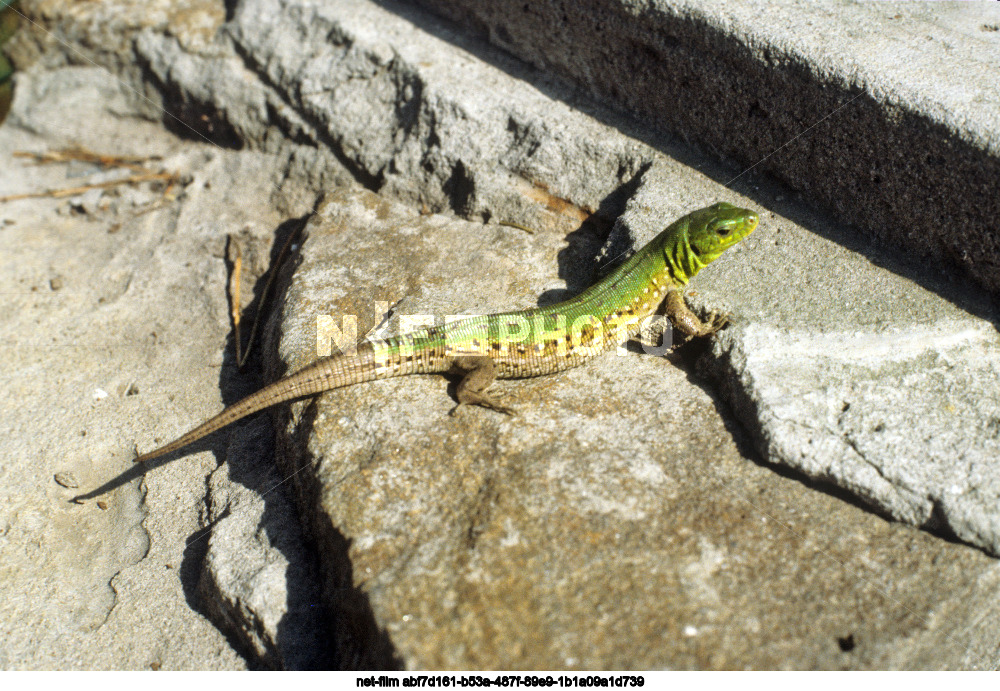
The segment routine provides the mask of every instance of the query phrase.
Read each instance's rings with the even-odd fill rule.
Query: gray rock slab
[[[716,338],[712,361],[706,364],[766,459],[840,487],[893,518],[938,530],[1000,555],[1000,392],[996,385],[1000,368],[1000,340],[996,328],[997,318],[989,300],[936,272],[928,276],[917,266],[899,264],[869,247],[850,248],[852,244],[835,220],[816,214],[801,225],[772,212],[764,214],[760,228],[699,283],[694,304],[724,308],[734,314],[733,324]],[[676,182],[669,171],[655,167],[646,173],[602,251],[601,259],[619,258],[631,247],[641,246],[658,232],[659,220],[675,212]]]
[[[38,25],[17,34],[10,50],[21,65],[58,63],[45,50],[58,40],[62,52],[103,64],[144,97],[147,111],[180,131],[223,143],[277,151],[289,141],[316,147],[316,154],[300,149],[296,174],[317,189],[330,188],[343,162],[364,184],[435,211],[448,209],[467,216],[514,222],[536,228],[583,220],[596,210],[611,219],[624,200],[619,191],[655,156],[654,150],[580,112],[576,105],[549,98],[544,77],[495,51],[501,70],[453,44],[457,33],[441,38],[377,3],[354,0],[331,2],[251,0],[234,4],[230,19],[208,40],[205,27],[185,20],[188,15],[214,17],[203,0],[175,3],[172,12],[142,11],[130,0],[85,10],[70,2],[40,3],[28,0],[24,9]],[[108,28],[101,18],[119,4],[123,18],[111,24],[125,35],[107,43],[128,45],[133,66],[98,40]],[[504,70],[544,80],[538,85],[508,75]]]
[[[273,463],[273,429],[267,420],[256,420],[234,431],[226,450],[226,463],[209,477],[206,523],[212,528],[204,534],[206,553],[198,588],[211,619],[224,630],[244,641],[256,660],[269,668],[294,670],[331,668],[332,664],[330,624],[320,596],[320,580],[315,557],[305,544],[297,511],[284,491],[285,485]]]
[[[459,25],[537,67],[577,85],[598,100],[632,113],[648,126],[666,130],[711,152],[773,175],[832,210],[872,238],[967,274],[996,294],[1000,285],[1000,240],[994,222],[1000,210],[1000,84],[994,74],[1000,55],[1000,6],[990,3],[824,2],[794,0],[717,3],[700,0],[595,0],[567,5],[556,0],[524,3],[519,0],[416,0],[412,4],[434,9]]]
[[[991,325],[965,320],[874,331],[794,331],[749,325],[741,336],[720,340],[725,375],[738,381],[728,388],[730,398],[769,459],[789,465],[813,478],[834,483],[896,519],[944,531],[996,555],[1000,553],[1000,395],[995,387],[1000,369],[1000,340]]]
[[[266,266],[274,229],[291,214],[304,213],[292,184],[279,191],[289,159],[255,153],[236,153],[180,140],[136,113],[131,91],[103,69],[76,67],[18,73],[15,106],[0,132],[0,189],[5,196],[99,183],[120,175],[80,161],[45,166],[13,155],[15,151],[43,153],[76,145],[101,154],[144,157],[148,167],[178,172],[180,178],[169,196],[162,186],[115,187],[62,198],[20,199],[0,205],[0,289],[8,307],[0,319],[4,356],[0,402],[4,423],[0,521],[0,582],[5,595],[0,604],[0,667],[13,669],[241,669],[249,664],[230,643],[240,646],[240,631],[206,619],[206,594],[224,600],[232,593],[224,587],[197,589],[203,563],[224,563],[203,528],[210,524],[228,537],[233,531],[219,513],[227,503],[224,484],[213,474],[214,512],[203,512],[207,477],[219,464],[212,452],[138,472],[131,463],[136,447],[145,448],[222,406],[220,390],[240,391],[223,363],[229,325],[224,248],[229,233],[243,241],[245,282],[251,286]],[[290,567],[275,558],[267,573],[275,578],[284,569],[285,585],[269,612],[287,611],[271,653],[301,661],[292,588],[297,554],[287,529],[267,543]],[[298,526],[294,509],[271,494],[266,505],[274,526]],[[246,473],[227,489],[234,495],[256,485]],[[102,487],[106,490],[78,505],[69,500]],[[249,578],[229,601],[247,592]]]
[[[338,665],[426,668],[734,668],[991,667],[998,659],[989,624],[964,609],[963,597],[978,597],[987,612],[996,592],[995,562],[979,552],[880,518],[753,463],[741,455],[712,396],[695,377],[663,359],[628,351],[612,353],[557,376],[494,385],[499,398],[519,411],[513,418],[473,407],[449,417],[453,404],[444,377],[408,377],[353,387],[295,404],[278,445],[283,474],[294,483],[310,534],[320,547],[326,600],[333,612]],[[332,193],[313,217],[283,307],[275,375],[306,365],[317,357],[317,318],[357,315],[360,333],[378,325],[384,304],[397,305],[389,332],[414,315],[444,315],[525,306],[563,285],[560,257],[574,251],[572,238],[425,215],[365,191]],[[728,262],[729,270],[745,260],[751,249]],[[697,278],[709,299],[716,290]]]
[[[378,3],[251,0],[239,3],[227,28],[238,52],[287,105],[313,126],[316,140],[330,144],[356,165],[361,179],[386,193],[436,210],[453,209],[462,215],[538,225],[551,224],[545,214],[557,216],[570,199],[582,219],[645,165],[651,151],[564,103],[552,99],[531,83],[516,79],[449,42],[457,35],[437,36]],[[507,60],[506,68],[523,70],[515,61]]]
[[[136,478],[96,501],[77,506],[68,500],[128,468],[131,428],[123,409],[133,408],[151,381],[137,373],[148,368],[151,340],[158,314],[180,313],[153,284],[164,281],[163,263],[153,259],[168,221],[154,213],[126,222],[151,204],[109,192],[90,214],[74,199],[29,199],[5,203],[0,211],[5,309],[1,326],[4,351],[2,408],[6,432],[3,439],[3,599],[0,663],[5,669],[130,668],[238,668],[244,665],[215,628],[187,607],[178,573],[183,561],[184,537],[197,526],[198,483],[175,482],[165,497],[162,485],[144,486]],[[83,185],[98,170],[85,166],[37,166],[12,156],[14,151],[44,151],[76,144],[107,153],[169,157],[177,165],[178,142],[153,123],[113,116],[129,110],[116,84],[104,70],[75,68],[37,77],[19,74],[13,112],[0,131],[4,195]],[[168,503],[176,520],[163,523],[159,514]],[[204,282],[187,271],[192,294]],[[187,309],[199,316],[197,300],[190,300]],[[68,118],[62,106],[73,109],[77,117]]]
[[[386,2],[281,0],[81,3],[22,0],[35,25],[7,44],[19,66],[49,67],[92,59],[120,78],[116,87],[87,91],[89,78],[19,79],[18,136],[107,148],[105,135],[128,152],[170,154],[178,144],[148,122],[116,123],[137,113],[168,122],[175,131],[250,151],[188,150],[167,160],[185,173],[179,206],[132,218],[156,193],[81,194],[40,236],[14,234],[16,280],[38,286],[86,285],[95,299],[41,321],[65,340],[111,354],[90,366],[85,354],[28,363],[16,380],[43,371],[88,392],[87,438],[115,442],[45,471],[82,488],[122,470],[135,442],[144,450],[214,413],[239,390],[218,374],[227,324],[221,243],[229,231],[245,239],[262,272],[274,228],[350,177],[410,204],[406,212],[383,199],[336,197],[326,211],[356,230],[349,239],[314,221],[314,238],[329,235],[325,250],[308,249],[287,299],[278,375],[315,358],[315,307],[353,309],[372,327],[389,304],[403,313],[500,309],[555,300],[588,284],[603,236],[597,229],[632,201],[600,258],[607,264],[666,219],[721,198],[762,209],[762,228],[697,280],[691,300],[735,315],[704,364],[764,459],[842,487],[880,511],[995,551],[992,371],[995,347],[990,306],[953,280],[953,264],[916,264],[861,244],[843,219],[880,227],[897,247],[974,264],[969,272],[989,284],[991,236],[970,214],[991,212],[989,194],[958,210],[953,207],[995,176],[990,87],[939,89],[928,102],[919,82],[875,81],[869,5],[838,5],[844,15],[792,4],[774,6],[822,27],[775,39],[735,8],[732,23],[696,5],[653,4],[629,54],[660,64],[661,54],[637,49],[657,31],[700,81],[672,70],[654,92],[627,78],[605,80],[655,108],[664,83],[681,89],[662,112],[682,115],[702,129],[675,131],[733,158],[801,133],[767,162],[804,198],[758,180],[738,179],[752,203],[657,151],[663,147],[724,181],[735,175],[582,98],[579,93],[412,8]],[[310,539],[324,547],[324,600],[333,607],[334,659],[340,665],[523,666],[839,667],[995,667],[994,562],[966,548],[882,520],[746,461],[754,453],[711,392],[659,361],[640,358],[637,373],[607,364],[509,389],[545,423],[532,430],[481,411],[451,420],[440,380],[374,385],[370,400],[339,392],[295,413],[305,422],[280,439],[286,480],[293,469]],[[235,440],[231,481],[216,470],[203,514],[204,486],[174,465],[158,468],[146,494],[150,555],[133,568],[142,489],[122,486],[114,536],[124,547],[95,560],[91,585],[115,573],[116,606],[78,658],[59,657],[51,638],[31,647],[31,618],[8,639],[21,666],[184,667],[241,664],[179,600],[195,589],[219,599],[207,612],[249,655],[270,666],[322,666],[311,650],[309,561],[282,503],[269,500],[267,472],[238,464],[268,452]],[[969,59],[969,32],[994,50],[971,12],[929,16],[906,5],[876,22],[911,61]],[[51,237],[61,223],[111,214],[130,232],[96,248]],[[37,417],[11,414],[15,448],[62,448],[74,425],[38,437]],[[148,587],[158,615],[178,625],[154,630],[148,656],[125,648],[152,616],[137,584]],[[435,209],[534,227],[537,237],[507,227],[450,225]],[[764,124],[746,127],[742,101],[729,76],[760,97]],[[12,193],[58,184],[44,168],[8,182]],[[210,567],[181,583],[162,572],[204,561]],[[218,532],[187,552],[178,547],[205,523]],[[947,228],[961,228],[972,240],[942,249]],[[841,209],[836,216],[806,211],[805,197]],[[15,520],[11,549],[37,541]],[[123,334],[136,351],[110,349],[106,334]],[[817,127],[810,126],[858,94],[864,95]],[[27,613],[42,590],[14,600]],[[49,593],[62,587],[48,575],[36,580]],[[746,68],[721,71],[708,55]],[[324,413],[344,429],[311,424]],[[76,117],[96,103],[106,110],[92,118]],[[156,522],[182,506],[178,524]],[[925,27],[930,52],[914,48]],[[30,328],[8,315],[19,338]],[[201,455],[201,476],[217,464]],[[581,50],[613,44],[580,40]],[[295,464],[321,458],[318,471]]]

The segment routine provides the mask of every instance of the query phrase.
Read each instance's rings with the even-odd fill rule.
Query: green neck
[[[669,241],[664,248],[664,254],[668,270],[676,283],[680,286],[686,285],[708,263],[702,261],[691,248],[688,239],[688,227],[677,228],[676,233],[671,236]]]

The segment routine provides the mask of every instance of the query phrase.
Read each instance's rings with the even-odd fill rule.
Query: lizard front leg
[[[486,355],[474,356],[470,355],[455,358],[453,362],[453,369],[465,374],[456,387],[456,397],[459,403],[451,411],[452,416],[462,404],[477,405],[488,408],[510,415],[516,414],[514,410],[498,403],[483,393],[493,382],[496,376],[496,370],[494,360]]]
[[[666,296],[666,312],[676,328],[688,336],[697,337],[709,335],[723,328],[728,322],[729,316],[712,311],[707,322],[703,322],[688,308],[681,290],[676,289],[668,292]]]

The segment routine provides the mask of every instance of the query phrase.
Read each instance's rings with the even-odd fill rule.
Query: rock
[[[749,325],[739,336],[720,341],[728,394],[768,460],[789,465],[815,479],[838,485],[896,520],[937,529],[1000,556],[1000,478],[993,467],[1000,454],[1000,400],[995,387],[1000,368],[1000,341],[991,327],[969,321],[873,332],[799,332]]]
[[[465,216],[516,222],[535,227],[552,224],[551,216],[582,219],[643,167],[646,153],[635,142],[582,113],[454,46],[461,37],[442,27],[422,29],[389,8],[366,2],[328,3],[249,0],[239,4],[227,29],[239,53],[286,107],[312,125],[314,140],[332,147],[357,166],[359,178],[386,193],[435,210],[453,209]],[[517,73],[521,67],[498,56],[502,66]]]
[[[227,450],[227,464],[215,471],[209,481],[207,522],[209,529],[200,537],[207,540],[207,550],[198,588],[214,622],[250,647],[253,657],[268,667],[283,669],[326,669],[331,667],[330,626],[321,598],[315,557],[305,544],[296,509],[283,490],[284,484],[273,464],[261,461],[273,454],[273,430],[263,419],[234,432]]]
[[[324,572],[324,596],[335,622],[337,665],[350,667],[465,668],[856,667],[950,665],[968,644],[977,651],[962,664],[989,666],[997,648],[973,631],[931,616],[930,611],[957,605],[959,591],[990,599],[993,562],[983,555],[883,520],[744,460],[717,411],[719,404],[689,375],[663,359],[626,351],[606,354],[585,366],[556,376],[494,385],[498,398],[519,411],[515,418],[472,407],[449,417],[454,402],[442,377],[409,377],[361,385],[295,404],[278,446],[282,473],[294,484],[310,537],[318,546]],[[332,194],[309,222],[299,265],[286,292],[274,376],[297,369],[316,358],[317,317],[357,315],[359,335],[378,324],[384,304],[398,304],[390,330],[412,315],[442,315],[531,306],[533,296],[554,293],[565,241],[557,234],[524,235],[521,231],[422,215],[364,191]],[[956,636],[937,658],[909,657],[943,635]],[[720,272],[739,271],[746,254],[739,255]],[[695,280],[717,275],[714,264]]]
[[[5,44],[21,71],[15,110],[0,137],[3,152],[79,145],[158,159],[180,175],[176,188],[94,194],[60,217],[49,199],[5,207],[0,239],[11,262],[7,291],[19,301],[0,327],[14,345],[5,444],[9,508],[0,522],[11,628],[4,653],[23,667],[502,667],[996,667],[996,564],[986,554],[859,510],[854,501],[995,552],[993,442],[994,309],[937,265],[902,256],[899,248],[973,258],[969,273],[989,283],[991,242],[940,249],[950,229],[981,229],[918,212],[915,224],[884,224],[883,211],[937,204],[944,189],[933,175],[888,178],[864,162],[894,141],[883,129],[933,138],[928,146],[896,147],[878,165],[916,149],[932,157],[914,162],[950,173],[990,148],[990,139],[933,127],[934,113],[911,116],[864,97],[843,112],[880,125],[856,158],[828,154],[830,137],[849,149],[869,130],[835,124],[801,130],[801,112],[832,112],[816,107],[781,109],[746,127],[746,99],[677,101],[687,115],[734,107],[739,118],[695,120],[729,142],[796,122],[796,143],[769,160],[800,181],[822,169],[794,164],[814,152],[850,169],[812,186],[848,215],[889,194],[893,204],[866,219],[898,239],[889,256],[844,229],[844,216],[810,212],[807,197],[727,168],[582,98],[581,94],[406,5],[356,0],[114,1],[22,0],[34,23]],[[513,419],[474,409],[449,417],[453,402],[442,379],[414,377],[336,392],[279,413],[281,474],[270,475],[265,419],[246,422],[185,452],[216,451],[147,470],[130,467],[131,454],[178,434],[255,387],[228,366],[225,237],[245,243],[245,301],[288,230],[324,192],[330,196],[305,242],[264,355],[272,378],[315,359],[318,315],[356,313],[362,335],[384,312],[441,314],[547,304],[583,289],[603,269],[682,212],[723,199],[762,210],[762,228],[698,277],[689,295],[695,308],[731,311],[733,323],[709,346],[683,345],[667,361],[629,350],[556,377],[498,385],[499,396],[522,412]],[[69,169],[11,166],[3,179],[5,194],[66,186]],[[813,81],[801,91],[812,104],[844,105],[844,90]],[[84,509],[59,505],[22,488],[48,486],[54,502],[104,487]],[[113,550],[83,553],[87,530],[112,537]],[[87,607],[59,599],[69,583],[85,583]],[[119,82],[91,69],[53,69],[81,58],[106,66]],[[305,535],[277,489],[293,485]],[[989,213],[989,204],[961,207],[971,183],[949,199],[964,213]],[[882,175],[883,184],[857,189],[858,175]],[[142,116],[162,120],[191,141],[181,141]],[[452,211],[490,224],[467,224],[434,212]],[[54,474],[71,473],[81,488],[60,487]],[[989,180],[995,157],[983,160],[977,185]],[[24,400],[45,401],[46,426]],[[625,209],[608,244],[601,229]],[[751,201],[711,180],[740,183]]]
[[[139,116],[116,80],[100,68],[19,71],[14,109],[0,130],[1,186],[5,193],[36,193],[108,179],[97,170],[66,163],[43,165],[12,155],[16,151],[48,152],[74,145],[104,154],[138,156],[146,167],[174,170],[181,175],[170,199],[161,186],[145,184],[134,194],[105,189],[104,197],[129,203],[94,204],[88,214],[60,214],[64,201],[45,196],[3,203],[0,238],[5,266],[2,289],[10,307],[0,319],[6,366],[0,402],[7,433],[0,444],[5,459],[0,504],[0,583],[7,596],[0,605],[4,628],[0,665],[7,669],[234,669],[248,664],[201,613],[213,609],[196,590],[205,553],[200,508],[206,494],[204,477],[219,465],[210,453],[145,470],[132,465],[135,451],[219,409],[222,396],[240,393],[222,354],[229,325],[223,252],[227,232],[243,237],[249,259],[260,245],[265,256],[285,213],[302,215],[302,194],[292,182],[277,190],[289,157],[231,152],[181,140]],[[304,648],[322,655],[323,628],[312,627],[308,644],[296,638],[295,618],[304,616],[294,576],[299,565],[290,528],[256,552],[272,560],[267,573],[288,579],[269,612],[289,607],[268,661],[275,666],[306,666]],[[298,524],[293,506],[266,495],[268,514],[277,527]],[[244,279],[252,286],[261,273],[247,260]],[[208,548],[208,560],[218,574],[224,561]],[[229,525],[220,520],[219,532],[231,536]]]

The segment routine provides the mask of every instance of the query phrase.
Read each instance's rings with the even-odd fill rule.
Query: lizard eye
[[[719,236],[724,237],[729,235],[732,229],[728,226],[721,226],[716,231]]]

